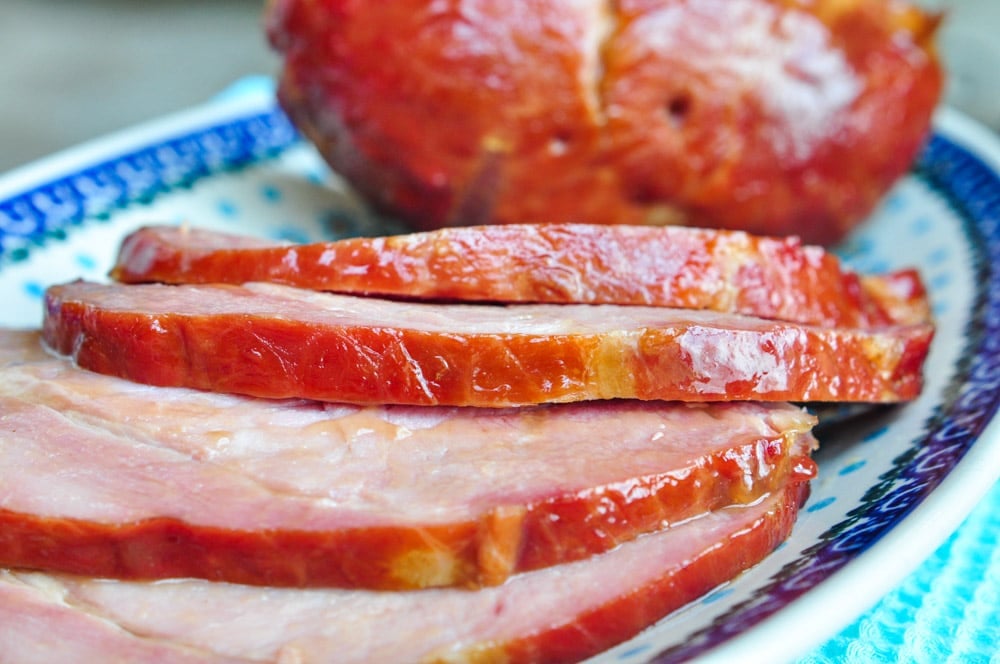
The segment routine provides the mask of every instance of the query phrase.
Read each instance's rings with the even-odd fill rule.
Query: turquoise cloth
[[[927,561],[873,608],[834,638],[801,660],[800,664],[905,662],[971,664],[1000,664],[1000,547],[997,542],[1000,529],[1000,484],[998,482],[961,526]]]

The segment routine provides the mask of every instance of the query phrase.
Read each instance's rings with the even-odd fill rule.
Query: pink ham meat
[[[80,370],[59,358],[39,356],[37,333],[0,334],[0,485],[0,564],[120,578],[200,577],[252,584],[394,588],[500,583],[512,573],[587,557],[648,532],[733,504],[744,504],[814,476],[812,417],[788,405],[746,403],[694,405],[626,401],[495,410],[401,407],[357,407],[298,401],[270,401],[177,389],[153,388]]]
[[[276,282],[298,287],[345,293],[440,300],[644,305],[713,310],[815,325],[858,327],[929,322],[930,317],[926,291],[916,270],[905,270],[882,276],[864,276],[842,270],[837,257],[816,246],[804,246],[795,238],[754,237],[745,233],[689,228],[543,224],[458,228],[382,238],[358,238],[304,245],[281,245],[259,239],[184,227],[157,226],[140,229],[124,239],[112,276],[123,282],[214,283]]]
[[[273,398],[299,397],[340,402],[493,407],[616,398],[704,401],[736,400],[897,402],[914,398],[921,389],[921,370],[934,330],[929,324],[864,329],[817,327],[714,312],[608,305],[485,305],[412,303],[320,293],[271,284],[181,286],[74,283],[51,287],[45,297],[44,340],[53,350],[73,357],[83,368],[152,385],[179,386]]]
[[[10,637],[36,634],[43,615],[46,639],[57,643],[64,661],[82,661],[99,637],[104,661],[130,660],[132,653],[156,652],[164,661],[275,662],[399,663],[441,661],[572,662],[600,652],[632,636],[655,621],[758,562],[790,534],[806,484],[798,484],[751,507],[729,508],[683,524],[670,531],[639,539],[587,560],[515,576],[504,585],[479,590],[441,589],[390,593],[373,591],[266,589],[193,580],[150,584],[9,572],[0,576],[0,616],[7,642],[0,641],[4,655],[16,662],[30,661],[42,646],[35,639]],[[176,659],[166,656],[170,648],[178,650]]]
[[[87,607],[68,603],[63,585],[57,580],[40,574],[0,571],[0,660],[6,664],[49,664],[73,662],[79,664],[113,663],[176,664],[235,664],[248,662],[246,658],[227,657],[218,653],[130,633],[95,613]]]

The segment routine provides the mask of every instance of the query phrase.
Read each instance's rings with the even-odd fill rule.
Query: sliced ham
[[[301,401],[272,401],[179,389],[154,388],[81,370],[63,359],[38,355],[38,333],[0,334],[0,532],[0,564],[119,578],[201,577],[251,584],[393,588],[500,583],[512,573],[588,557],[636,537],[732,504],[744,504],[814,475],[812,416],[785,404],[692,404],[625,401],[502,409],[343,406]]]
[[[304,288],[345,293],[439,300],[646,305],[721,311],[808,324],[849,327],[921,323],[930,319],[926,290],[915,270],[905,270],[882,276],[862,276],[842,269],[837,257],[816,246],[804,246],[795,238],[754,237],[745,233],[677,227],[604,226],[575,224],[541,224],[460,228],[380,238],[354,238],[306,245],[278,244],[266,240],[186,227],[155,226],[138,230],[124,240],[112,275],[122,282],[213,283],[275,282]]]
[[[209,649],[192,648],[179,643],[160,640],[129,632],[113,622],[85,607],[68,603],[63,585],[59,581],[40,575],[0,571],[0,662],[7,664],[50,664],[71,662],[77,664],[139,663],[146,664],[234,664],[248,662],[247,658],[227,657]]]
[[[299,397],[340,402],[490,407],[619,398],[701,401],[737,400],[897,402],[913,398],[921,391],[921,369],[934,331],[929,323],[873,329],[815,327],[716,312],[614,305],[485,305],[414,303],[313,292],[274,284],[218,285],[129,285],[76,282],[49,288],[45,299],[44,338],[53,350],[73,357],[84,368],[152,385],[179,386],[273,398]]]
[[[7,642],[0,641],[5,657],[15,662],[38,660],[39,640],[13,637],[39,633],[38,615],[43,615],[46,641],[58,644],[63,661],[85,661],[96,638],[102,639],[103,661],[130,661],[135,654],[175,648],[181,656],[163,661],[207,661],[393,663],[438,661],[575,662],[623,641],[674,610],[758,562],[789,534],[806,485],[796,485],[751,507],[729,508],[686,523],[669,531],[639,539],[587,560],[518,575],[501,586],[478,590],[442,589],[402,592],[272,589],[189,580],[150,584],[12,572],[0,575],[0,616]]]

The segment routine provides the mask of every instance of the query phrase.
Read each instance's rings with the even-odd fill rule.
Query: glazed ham
[[[748,503],[814,476],[812,416],[785,404],[686,404],[625,401],[494,410],[404,407],[358,407],[298,401],[269,401],[179,389],[153,388],[81,370],[62,359],[40,355],[37,333],[0,334],[0,485],[0,565],[55,570],[102,577],[150,579],[188,576],[252,584],[386,588],[495,584],[515,573],[585,558],[647,533],[733,505]]]
[[[518,575],[503,585],[471,592],[463,589],[438,589],[392,593],[371,591],[266,589],[193,580],[149,584],[10,572],[0,575],[0,650],[11,662],[49,661],[54,652],[64,661],[79,661],[96,650],[102,661],[126,661],[137,655],[187,662],[294,662],[393,663],[440,661],[576,662],[625,640],[672,611],[758,562],[788,536],[807,485],[797,484],[751,507],[729,508],[686,523],[664,533],[644,537],[587,560]]]
[[[271,284],[175,286],[74,283],[49,288],[43,330],[46,343],[58,353],[70,355],[84,368],[152,385],[180,386],[274,398],[297,397],[343,402],[490,407],[619,398],[700,401],[740,400],[897,402],[915,397],[921,388],[921,369],[934,329],[928,324],[870,329],[814,327],[715,312],[607,305],[487,305],[410,303],[319,293]]]
[[[216,283],[274,282],[304,288],[345,293],[438,300],[649,305],[688,309],[704,309],[807,324],[848,327],[924,323],[930,319],[926,292],[918,274],[910,269],[883,276],[864,276],[843,270],[835,256],[816,246],[803,246],[797,239],[758,237],[742,233],[689,228],[540,224],[446,229],[434,232],[375,238],[353,238],[332,242],[296,245],[185,227],[156,226],[140,229],[124,239],[112,276],[121,282]]]
[[[280,283],[206,284],[64,284],[47,290],[43,330],[0,333],[0,561],[0,652],[17,662],[88,659],[199,662],[577,661],[611,647],[757,563],[788,536],[816,469],[811,459],[815,418],[785,400],[895,402],[916,397],[932,330],[920,281],[913,272],[868,279],[842,271],[829,255],[789,240],[757,240],[735,233],[659,232],[690,242],[660,276],[683,307],[599,303],[630,291],[639,303],[657,289],[625,271],[626,288],[594,296],[610,262],[629,263],[629,253],[595,255],[555,302],[527,304],[532,290],[559,292],[558,278],[542,275],[503,292],[500,280],[482,280],[463,295],[446,290],[462,241],[484,248],[473,260],[503,260],[504,233],[540,238],[554,228],[509,227],[285,248],[232,236],[190,234],[150,228],[126,242],[116,275],[126,280],[125,270],[179,269],[179,282],[221,273],[242,282],[239,264],[257,263],[274,282],[278,263],[300,276],[325,261],[349,272],[391,262],[441,264],[417,275],[395,267],[370,283],[396,283],[395,299],[318,292]],[[485,299],[471,292],[521,293],[508,305],[411,300]],[[789,283],[796,263],[818,285],[798,292]],[[760,294],[773,286],[782,294],[766,301]],[[601,234],[655,233],[623,228]],[[564,253],[562,267],[581,261]],[[817,324],[776,319],[800,316]]]
[[[723,227],[770,235],[796,234],[811,243],[834,244],[869,214],[894,182],[906,172],[928,135],[945,80],[933,41],[940,18],[901,0],[395,0],[389,3],[340,0],[269,0],[267,34],[283,60],[278,97],[291,118],[330,164],[370,205],[425,230],[458,225],[545,222]]]
[[[0,659],[6,664],[46,664],[69,662],[84,664],[138,662],[164,664],[234,664],[247,659],[229,658],[207,651],[130,633],[86,606],[73,602],[65,596],[64,587],[55,579],[39,574],[25,574],[21,572],[0,571]]]

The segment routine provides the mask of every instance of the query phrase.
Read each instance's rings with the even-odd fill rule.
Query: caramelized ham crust
[[[46,294],[44,341],[56,352],[72,356],[81,367],[153,385],[181,386],[275,398],[300,397],[350,403],[479,406],[483,407],[620,398],[698,401],[742,400],[895,402],[916,397],[921,387],[921,369],[934,329],[928,324],[865,329],[816,327],[713,312],[611,305],[488,305],[408,303],[313,292],[272,284],[173,286],[75,283],[51,287]]]
[[[804,246],[794,238],[755,237],[744,233],[700,229],[568,224],[538,224],[445,229],[440,231],[379,238],[352,238],[333,242],[293,245],[187,227],[153,226],[134,231],[123,242],[112,276],[121,282],[218,283],[274,282],[304,288],[344,293],[437,300],[644,305],[711,310],[807,324],[852,327],[923,323],[931,320],[926,293],[917,271],[906,270],[880,276],[865,276],[842,270],[837,257],[816,246]]]
[[[62,359],[40,355],[38,334],[6,332],[0,340],[0,564],[120,578],[199,577],[251,584],[385,588],[497,584],[513,573],[584,558],[631,539],[734,504],[746,504],[812,477],[813,417],[788,405],[612,402],[488,410],[406,407],[359,407],[299,401],[270,401],[177,389],[153,388],[81,370]]]
[[[278,97],[291,117],[336,171],[373,205],[424,230],[457,225],[550,222],[721,227],[775,235],[796,234],[811,243],[833,244],[867,216],[893,183],[906,172],[925,139],[943,87],[943,72],[933,42],[939,18],[901,0],[396,0],[387,3],[344,0],[271,0],[266,20],[272,45],[284,57]]]
[[[57,651],[63,661],[82,661],[90,653],[102,654],[101,661],[128,660],[136,654],[186,662],[336,662],[370,664],[442,661],[573,662],[589,657],[632,636],[664,616],[760,561],[790,534],[806,485],[800,483],[749,507],[729,508],[688,522],[669,531],[634,540],[604,554],[581,561],[515,576],[504,585],[479,590],[439,589],[404,592],[268,589],[191,580],[146,584],[16,572],[0,573],[0,651],[14,661],[49,661],[44,658]]]

